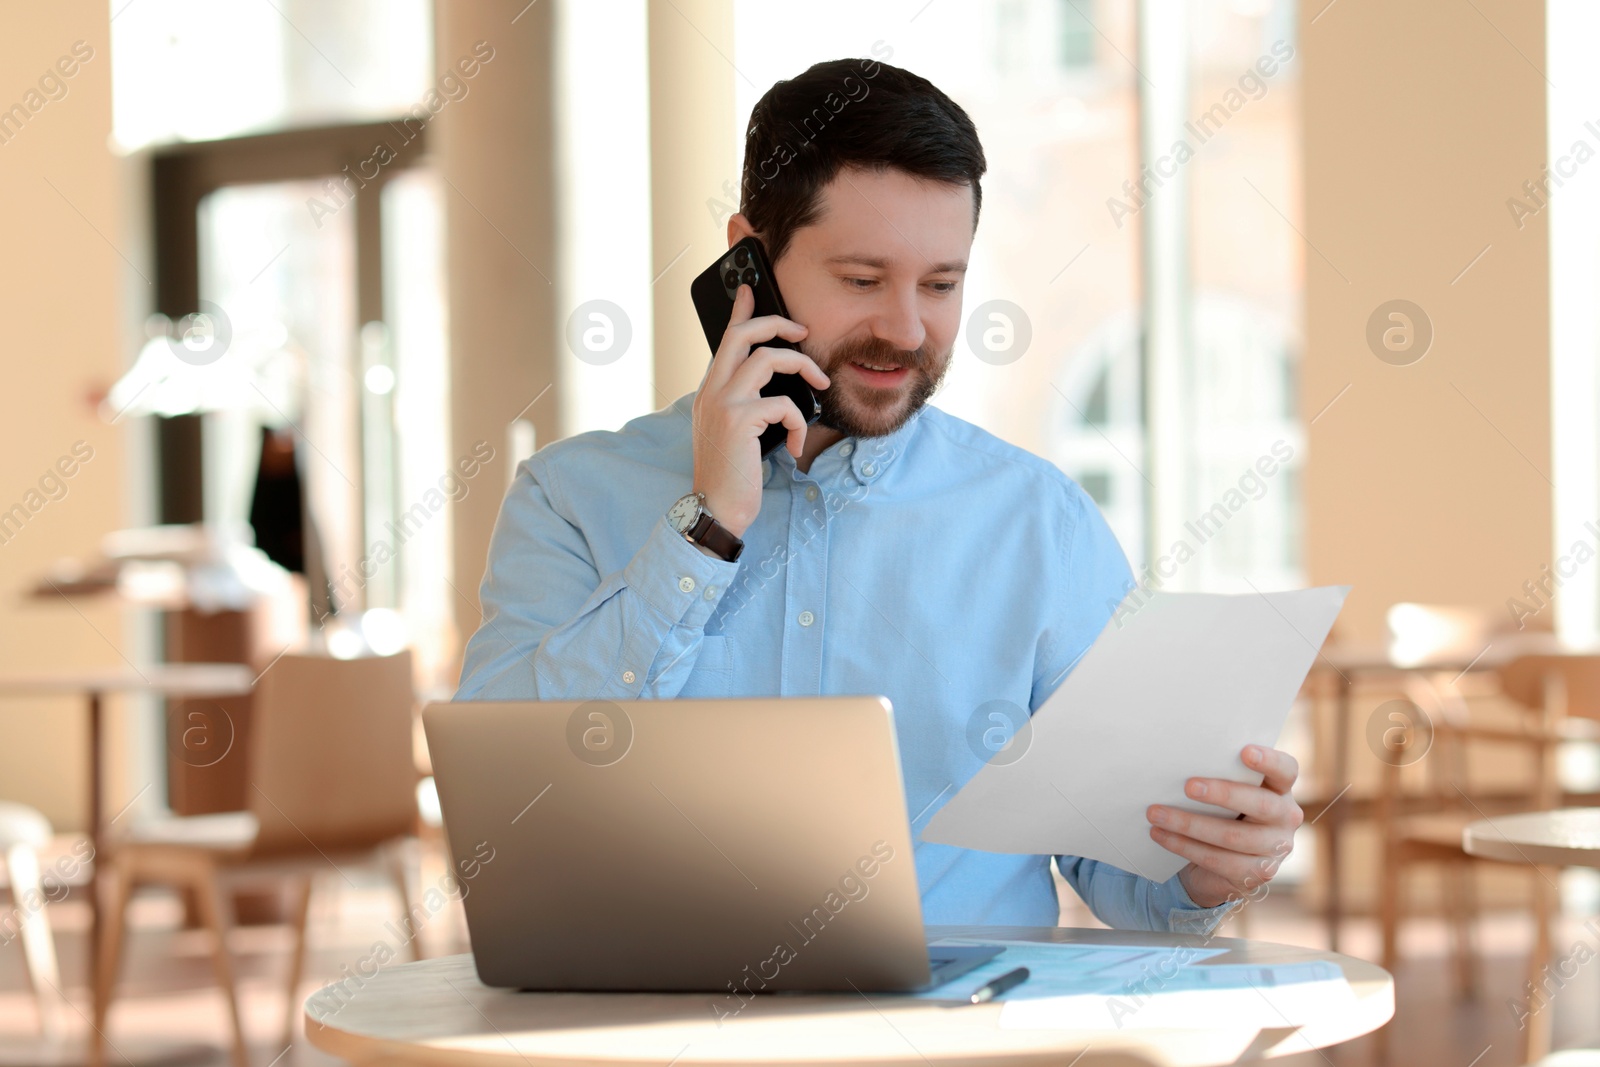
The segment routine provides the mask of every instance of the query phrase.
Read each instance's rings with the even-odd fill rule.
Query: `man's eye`
[[[864,291],[872,286],[876,284],[876,280],[868,278],[847,278],[846,281],[850,286]]]
[[[953,282],[934,282],[930,284],[938,294],[947,294],[953,292],[959,283]]]

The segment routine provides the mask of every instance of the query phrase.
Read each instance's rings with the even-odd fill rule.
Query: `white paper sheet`
[[[1134,946],[983,939],[945,938],[931,944],[1003,946],[1004,952],[987,963],[941,985],[908,996],[922,999],[965,1001],[975,989],[1021,966],[1030,969],[1029,980],[998,998],[1004,1000],[1055,997],[1083,994],[1106,996],[1150,987],[1152,983],[1168,984],[1201,961],[1226,953],[1228,948],[1197,945],[1154,945]]]
[[[1019,966],[1030,969],[1029,979],[996,998],[1003,1003],[999,1025],[1006,1029],[1125,1030],[1155,1028],[1214,1030],[1218,1018],[1227,1018],[1232,1025],[1269,1029],[1304,1025],[1353,1004],[1354,994],[1339,966],[1328,960],[1281,964],[1220,964],[1208,962],[1228,949],[1198,944],[1135,946],[961,938],[946,938],[934,944],[980,944],[1004,946],[1005,952],[978,968],[938,987],[905,996],[932,1001],[964,1002],[973,990]]]
[[[1188,777],[1217,777],[1259,785],[1263,776],[1242,764],[1239,751],[1248,743],[1274,746],[1297,692],[1344,601],[1348,586],[1260,594],[1138,593],[1129,597],[1064,681],[1005,749],[1000,750],[929,822],[920,836],[925,841],[996,852],[1079,856],[1099,860],[1157,881],[1166,881],[1188,862],[1150,839],[1147,807],[1154,803],[1230,817],[1236,813],[1188,799],[1183,788]],[[1021,758],[1012,758],[1017,744],[1027,744]]]
[[[1302,1026],[1349,1008],[1355,1001],[1354,993],[1339,967],[1325,960],[1297,964],[1193,966],[1180,969],[1171,982],[1146,981],[1112,995],[1086,993],[1006,998],[999,1022],[1002,1029],[1213,1029],[1219,1019],[1227,1019],[1230,1026],[1264,1029]]]

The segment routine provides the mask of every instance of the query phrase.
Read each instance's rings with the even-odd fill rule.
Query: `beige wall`
[[[1544,53],[1543,5],[1512,0],[1476,0],[1482,16],[1449,0],[1378,4],[1305,0],[1302,15],[1306,339],[1300,408],[1308,426],[1304,489],[1307,569],[1310,582],[1352,584],[1340,631],[1364,639],[1382,638],[1385,606],[1404,600],[1480,605],[1498,611],[1551,558],[1552,516],[1547,214],[1515,229],[1504,203],[1538,173],[1546,160]],[[1400,367],[1377,359],[1364,336],[1374,308],[1397,297],[1419,304],[1433,324],[1433,345],[1419,361]],[[1378,843],[1369,826],[1348,833],[1341,876],[1349,909],[1373,907]],[[1479,882],[1485,902],[1526,901],[1525,878],[1503,884],[1492,875]],[[1367,756],[1361,730],[1383,694],[1357,703],[1352,718],[1351,753]],[[1351,767],[1356,794],[1372,794],[1377,763],[1357,757]],[[1419,881],[1410,895],[1425,903],[1436,883]]]
[[[649,18],[653,274],[661,275],[653,289],[656,408],[698,388],[711,356],[687,291],[690,281],[727,247],[725,227],[713,221],[738,209],[742,148],[734,136],[734,73],[729,65],[734,49],[732,0],[649,0]]]
[[[1361,3],[1308,0],[1302,5],[1307,337],[1301,408],[1309,426],[1304,498],[1308,569],[1312,582],[1354,585],[1340,626],[1361,637],[1381,637],[1384,607],[1402,600],[1476,604],[1499,609],[1551,558],[1551,467],[1546,215],[1530,219],[1519,232],[1511,222],[1504,202],[1541,171],[1546,155],[1543,5],[1513,0],[1478,0],[1481,16],[1451,0]],[[1431,351],[1411,366],[1392,366],[1377,359],[1364,339],[1368,317],[1382,303],[1400,297],[1422,306],[1435,327]]]
[[[452,455],[467,455],[475,441],[486,440],[496,447],[495,477],[505,478],[509,422],[519,417],[533,422],[538,445],[565,437],[555,318],[556,226],[552,42],[556,4],[512,0],[436,0],[436,52],[443,57],[464,54],[480,39],[495,47],[496,61],[484,67],[472,108],[451,108],[440,114],[432,150],[446,181],[446,257],[450,314]],[[499,492],[471,493],[453,508],[455,619],[464,643],[481,621],[477,593],[501,496]]]
[[[129,645],[118,609],[90,600],[46,604],[24,601],[23,592],[59,557],[91,554],[106,531],[125,525],[124,437],[135,429],[99,421],[89,396],[115,379],[122,365],[124,311],[148,286],[112,245],[114,241],[147,277],[151,270],[124,237],[123,166],[106,147],[111,130],[109,11],[103,0],[66,0],[51,4],[8,4],[0,40],[0,109],[19,102],[79,39],[94,51],[69,80],[65,97],[47,102],[0,151],[0,234],[0,320],[5,323],[6,388],[0,391],[0,512],[28,502],[41,477],[81,439],[94,455],[66,482],[66,495],[43,504],[0,551],[0,673],[91,665],[115,665]],[[85,726],[81,700],[0,700],[0,797],[38,805],[59,827],[81,827],[85,807]],[[127,789],[114,784],[108,805]]]

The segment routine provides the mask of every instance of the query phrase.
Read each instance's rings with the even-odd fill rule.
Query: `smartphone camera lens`
[[[740,272],[739,279],[742,283],[750,285],[754,287],[758,279],[757,271],[752,267],[746,267]]]
[[[748,265],[750,257],[748,249],[744,248],[738,248],[734,253],[734,261],[735,265],[742,268]]]
[[[727,289],[732,290],[736,290],[740,282],[739,273],[731,268],[724,276],[724,282]]]

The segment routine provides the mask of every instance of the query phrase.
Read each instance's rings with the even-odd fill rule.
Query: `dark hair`
[[[879,170],[892,167],[923,179],[970,186],[973,193],[973,226],[977,225],[986,160],[974,125],[964,110],[928,80],[903,69],[870,59],[843,59],[817,63],[797,77],[776,82],[754,106],[747,128],[741,190],[741,208],[774,263],[783,256],[794,231],[817,220],[821,191],[846,165]]]

